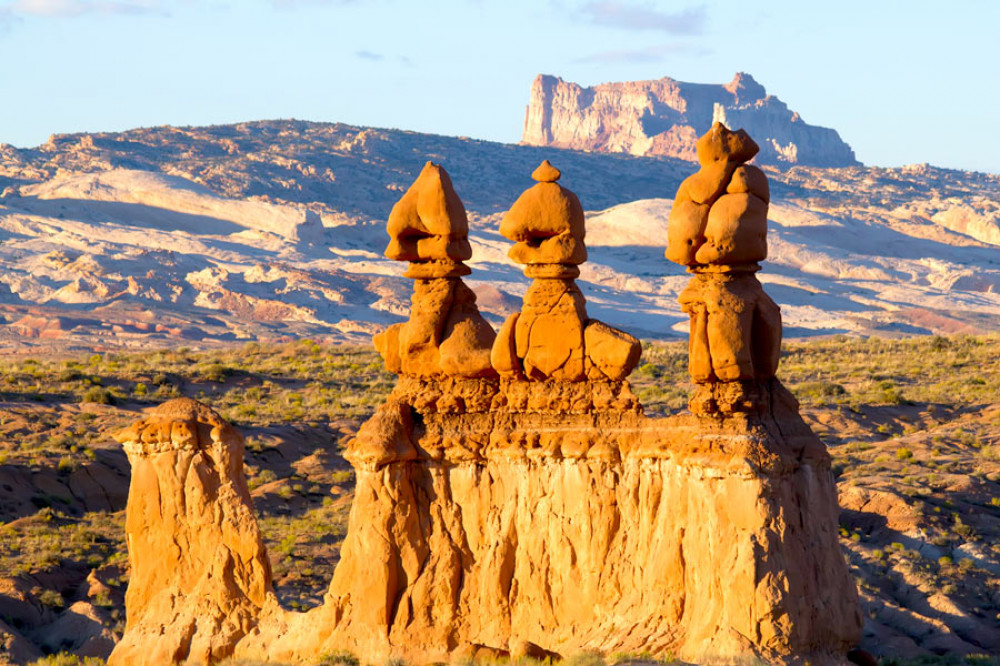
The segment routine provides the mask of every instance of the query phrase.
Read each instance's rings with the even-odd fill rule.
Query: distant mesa
[[[761,147],[756,162],[765,164],[840,167],[859,165],[850,146],[843,141],[835,130],[807,124],[781,100],[771,95],[747,73],[737,73],[730,83],[722,85],[681,82],[668,77],[657,80],[607,83],[587,88],[551,75],[538,75],[533,82],[521,142],[526,145],[549,146],[599,152],[618,152],[641,156],[667,156],[695,161],[695,142],[718,120],[731,128],[741,127],[756,138]]]

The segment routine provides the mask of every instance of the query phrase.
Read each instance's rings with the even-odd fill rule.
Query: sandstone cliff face
[[[776,381],[770,384],[771,405],[756,416],[645,418],[625,382],[552,383],[496,380],[423,380],[402,377],[391,397],[351,443],[348,454],[358,473],[347,541],[324,605],[303,615],[271,608],[253,633],[238,644],[236,656],[300,662],[334,649],[349,649],[371,661],[396,655],[421,664],[464,656],[571,655],[581,651],[670,653],[695,661],[756,656],[775,662],[804,658],[835,663],[859,639],[861,622],[856,593],[837,544],[836,495],[825,448],[798,417],[794,400]]]
[[[733,129],[740,127],[756,138],[761,147],[758,161],[762,163],[839,167],[859,164],[849,146],[842,141],[835,130],[809,125],[777,98],[768,94],[749,74],[737,73],[732,81],[724,85],[686,83],[666,77],[658,80],[601,84],[587,88],[549,75],[539,75],[532,84],[521,144],[562,147],[582,150],[677,157],[694,161],[696,140],[709,129],[714,121],[721,121]]]

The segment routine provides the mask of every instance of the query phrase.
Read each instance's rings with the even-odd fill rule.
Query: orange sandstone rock
[[[646,419],[625,382],[554,382],[422,379],[404,376],[385,404],[347,447],[357,473],[356,494],[341,558],[323,605],[306,613],[269,611],[236,649],[237,658],[306,663],[323,653],[347,649],[370,663],[394,657],[418,663],[447,662],[461,657],[536,654],[556,659],[592,649],[605,654],[643,651],[693,662],[757,659],[770,663],[839,663],[860,636],[861,618],[856,592],[838,545],[836,493],[825,448],[798,416],[794,398],[773,379],[765,384],[766,411],[718,418],[687,416]]]
[[[508,255],[516,262],[526,264],[525,274],[534,279],[524,297],[522,310],[516,318],[508,319],[494,343],[492,354],[493,367],[503,377],[576,382],[589,378],[595,380],[624,379],[638,363],[641,347],[634,337],[588,318],[584,298],[574,280],[580,274],[577,265],[586,260],[584,215],[582,207],[574,194],[556,183],[562,174],[546,160],[531,174],[538,183],[522,194],[501,221],[500,231],[506,237],[517,242]],[[589,328],[594,328],[589,338],[584,333]],[[594,343],[593,351],[588,346],[588,340]]]
[[[127,623],[125,633],[110,656],[109,664],[122,666],[180,662],[209,664],[232,655],[236,643],[255,628],[259,614],[269,597],[273,597],[271,571],[243,472],[243,436],[208,407],[189,398],[170,400],[117,436],[128,456],[132,471],[126,515],[126,531],[131,573],[126,595]]]
[[[693,382],[706,388],[697,390],[689,405],[697,414],[758,409],[760,393],[750,382],[773,378],[780,354],[781,324],[779,307],[765,294],[753,274],[767,255],[766,233],[769,190],[765,173],[751,165],[741,164],[755,155],[759,147],[741,130],[732,133],[718,121],[697,143],[701,168],[679,187],[668,223],[667,259],[686,265],[696,275],[680,296],[681,307],[690,315],[691,327],[689,367]],[[719,383],[736,383],[732,386],[715,386]]]
[[[740,165],[757,154],[759,148],[743,130],[731,132],[721,123],[717,122],[696,144],[700,170],[681,183],[668,222],[668,242],[666,257],[672,261],[689,266],[727,261],[718,258],[722,252],[718,250],[700,257],[698,253],[707,240],[723,245],[739,234],[744,246],[751,235],[758,244],[763,242],[763,249],[744,247],[743,254],[757,254],[761,257],[750,261],[758,261],[766,257],[766,242],[759,239],[766,230],[766,204],[769,199],[765,175],[756,167]],[[731,194],[753,194],[764,206],[745,204],[743,210],[733,201],[725,203],[713,220],[710,211],[727,191]],[[748,232],[738,228],[742,226],[753,225],[753,232]],[[735,257],[732,262],[744,262]]]
[[[466,212],[462,203],[454,189],[447,173],[442,167],[431,162],[427,162],[417,179],[391,211],[387,227],[391,241],[384,254],[389,258],[400,261],[423,262],[429,261],[460,262],[471,258],[471,247],[468,241],[468,225]]]
[[[582,264],[588,259],[584,243],[585,229],[583,209],[576,195],[556,183],[562,174],[545,160],[531,176],[539,182],[521,195],[501,221],[500,234],[516,242],[508,254],[516,262],[522,264]]]
[[[410,318],[407,322],[395,325],[374,336],[373,341],[390,372],[421,376],[439,376],[485,377],[497,376],[490,363],[490,351],[496,335],[475,306],[475,295],[459,278],[471,272],[461,261],[471,257],[466,213],[446,171],[438,165],[428,162],[417,179],[392,210],[388,223],[390,242],[385,256],[412,263],[405,275],[415,280]]]

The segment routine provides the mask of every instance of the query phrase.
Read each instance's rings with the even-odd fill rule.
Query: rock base
[[[476,656],[572,655],[585,650],[675,656],[695,662],[760,658],[771,662],[841,663],[860,637],[861,623],[857,594],[837,542],[837,501],[828,453],[799,416],[794,398],[775,380],[767,384],[768,408],[762,413],[646,419],[626,382],[563,383],[481,380],[429,381],[403,377],[391,396],[350,445],[348,455],[357,470],[356,492],[342,557],[323,605],[304,614],[282,610],[271,595],[255,628],[235,644],[235,657],[302,662],[333,651],[349,650],[371,663],[394,656],[422,664]]]

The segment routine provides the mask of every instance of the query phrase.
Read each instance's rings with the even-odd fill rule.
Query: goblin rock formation
[[[238,640],[254,627],[265,600],[273,596],[270,567],[243,472],[243,437],[206,405],[184,398],[165,402],[147,417],[116,436],[128,455],[132,469],[126,517],[126,532],[131,572],[126,598],[127,620],[126,632],[111,654],[109,664],[167,664],[179,662],[210,663],[230,656]]]
[[[678,189],[668,223],[667,258],[688,268],[695,276],[679,298],[683,310],[691,315],[689,370],[697,388],[689,404],[693,413],[752,409],[762,407],[762,384],[774,378],[780,354],[781,322],[779,307],[766,295],[754,274],[767,255],[766,232],[769,195],[766,175],[758,168],[744,163],[755,155],[759,148],[743,129],[733,133],[718,122],[697,143],[700,170],[685,180]]]
[[[639,360],[641,347],[637,338],[587,317],[584,297],[574,281],[579,274],[578,265],[586,260],[584,213],[577,196],[557,183],[562,174],[546,160],[531,175],[538,183],[521,195],[499,225],[501,234],[516,242],[508,254],[516,263],[526,264],[525,275],[533,280],[525,295],[522,310],[511,315],[501,328],[492,350],[492,364],[501,376],[516,379],[574,381],[614,379],[621,380],[629,375]]]
[[[326,653],[348,649],[369,664],[396,657],[418,664],[511,656],[558,657],[582,652],[673,654],[687,661],[763,659],[770,663],[839,663],[860,637],[861,618],[855,589],[838,546],[836,494],[826,448],[799,417],[797,403],[775,378],[759,386],[768,409],[646,418],[625,377],[638,356],[630,336],[588,321],[572,277],[585,257],[583,215],[575,197],[556,183],[560,173],[545,163],[534,174],[539,183],[521,197],[504,220],[503,232],[517,242],[512,253],[543,286],[532,286],[520,315],[507,322],[492,351],[497,376],[482,371],[478,342],[464,367],[391,365],[400,376],[393,392],[348,444],[346,456],[356,470],[355,495],[341,557],[322,605],[303,613],[281,609],[258,562],[264,561],[255,528],[224,519],[250,511],[241,481],[230,476],[239,438],[207,416],[181,418],[185,426],[139,424],[125,440],[133,449],[158,451],[171,470],[189,468],[187,448],[177,449],[173,441],[191,442],[188,431],[206,432],[197,442],[230,442],[230,457],[195,477],[161,473],[154,484],[134,485],[129,508],[189,494],[197,517],[203,496],[215,498],[218,521],[183,524],[147,514],[148,539],[168,552],[164,572],[207,554],[200,545],[242,544],[240,560],[225,547],[215,556],[233,564],[221,577],[211,576],[200,587],[138,575],[129,590],[130,622],[116,663],[140,663],[136,646],[147,643],[150,653],[212,659],[227,654],[245,660],[310,663]],[[462,235],[454,199],[435,197],[451,224],[431,227],[420,206],[420,191],[451,192],[442,171],[432,166],[403,199],[417,204],[409,226],[393,224],[393,239],[420,238],[399,243],[398,256],[419,262],[447,262],[449,278],[463,253],[446,251]],[[233,608],[231,624],[191,623],[187,608],[205,608],[209,618],[221,607]],[[449,320],[449,302],[413,299],[429,322]],[[742,155],[746,148],[741,136],[721,142],[723,156]],[[147,458],[131,453],[138,474],[150,479]],[[732,184],[739,157],[719,167]],[[171,603],[151,601],[160,589],[172,589]],[[192,489],[220,485],[233,491],[203,494]],[[385,336],[379,344],[388,364],[393,358]]]
[[[806,124],[780,100],[770,95],[749,74],[737,73],[729,84],[719,85],[686,83],[669,78],[650,81],[607,83],[588,88],[552,76],[540,75],[533,82],[522,135],[522,144],[647,155],[660,155],[694,160],[696,139],[715,121],[741,125],[760,139],[763,147],[758,160],[767,163],[836,167],[858,165],[853,152],[834,130]]]
[[[475,295],[459,277],[472,272],[463,262],[471,257],[466,212],[445,170],[438,165],[428,162],[414,183],[391,211],[388,222],[390,241],[385,253],[389,259],[411,262],[404,276],[415,279],[409,322],[394,325],[374,337],[374,343],[391,372],[425,377],[446,376],[481,377],[496,376],[490,364],[490,350],[496,334],[478,312]]]

